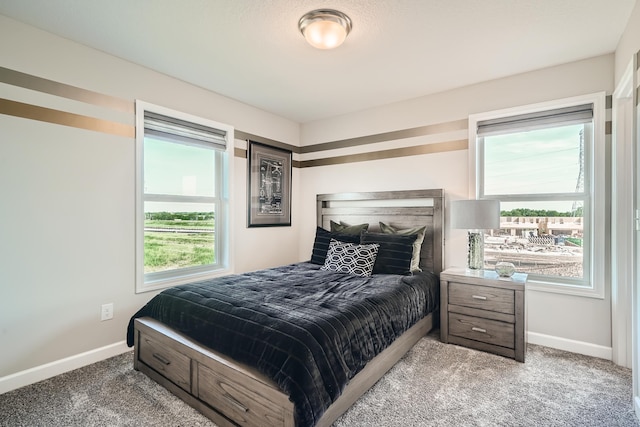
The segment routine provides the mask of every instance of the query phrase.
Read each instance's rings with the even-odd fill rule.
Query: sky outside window
[[[581,167],[580,162],[580,133],[584,126],[581,124],[485,137],[484,196],[501,195],[571,193],[575,192]],[[546,209],[553,209],[563,212],[571,212],[572,202],[549,202]],[[524,201],[517,207],[533,207]]]
[[[214,185],[215,151],[201,146],[182,144],[164,141],[156,138],[145,137],[144,168],[144,192],[148,194],[156,194],[215,197]]]

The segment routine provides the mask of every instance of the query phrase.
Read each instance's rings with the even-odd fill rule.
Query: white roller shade
[[[484,136],[518,132],[549,127],[585,123],[591,122],[593,118],[593,104],[582,105],[544,111],[501,118],[484,120],[477,123],[477,135],[482,137]]]
[[[145,111],[144,118],[145,134],[161,137],[165,137],[170,136],[173,142],[178,139],[185,143],[189,143],[199,145],[205,144],[214,146],[214,148],[222,149],[226,149],[226,132],[218,129],[174,118],[147,111]]]

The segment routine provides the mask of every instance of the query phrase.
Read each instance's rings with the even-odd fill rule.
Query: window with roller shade
[[[496,230],[487,230],[485,238],[485,269],[492,269],[497,261],[512,262],[518,271],[528,273],[531,282],[549,290],[595,296],[602,296],[603,244],[603,195],[598,193],[596,171],[602,174],[605,158],[597,144],[604,144],[604,134],[601,114],[594,114],[602,103],[595,101],[553,108],[551,104],[540,110],[484,118],[480,115],[472,119],[475,143],[474,152],[476,198],[497,199],[501,202],[501,227]]]
[[[232,128],[203,119],[149,105],[142,105],[138,110],[142,126],[137,136],[138,198],[137,290],[141,291],[161,288],[208,276],[229,268],[229,197],[228,142],[233,132]]]

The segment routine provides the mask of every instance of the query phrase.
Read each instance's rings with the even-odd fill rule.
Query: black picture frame
[[[287,150],[249,140],[248,145],[248,188],[247,192],[248,218],[247,227],[291,226],[291,198],[292,152]]]

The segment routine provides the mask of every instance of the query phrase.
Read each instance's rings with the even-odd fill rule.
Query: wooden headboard
[[[338,222],[342,221],[349,224],[369,223],[369,232],[379,232],[379,222],[381,221],[396,228],[402,229],[420,226],[426,226],[425,240],[422,246],[420,267],[426,271],[431,271],[438,274],[443,270],[444,262],[443,252],[444,246],[443,224],[444,220],[444,193],[442,189],[391,191],[375,192],[323,194],[317,195],[317,225],[329,230],[331,220]]]

